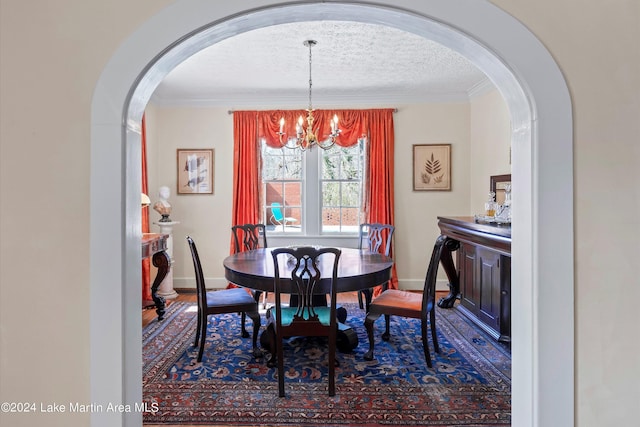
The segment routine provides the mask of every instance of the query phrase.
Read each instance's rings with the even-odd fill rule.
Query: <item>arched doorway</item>
[[[140,175],[139,123],[145,106],[156,85],[172,67],[202,48],[245,31],[273,24],[321,19],[335,19],[376,23],[392,26],[432,39],[463,54],[483,70],[500,90],[511,112],[512,129],[514,199],[513,256],[513,353],[513,425],[573,425],[573,302],[572,115],[567,87],[555,62],[537,39],[516,20],[484,0],[470,3],[462,0],[383,1],[372,4],[363,3],[313,2],[279,4],[272,0],[252,0],[253,7],[185,0],[173,4],[151,19],[120,47],[103,72],[93,98],[91,149],[91,364],[92,402],[141,402],[139,295],[139,189]],[[131,413],[120,420],[120,414],[92,414],[93,425],[141,425],[140,414]],[[556,352],[558,342],[568,351]]]

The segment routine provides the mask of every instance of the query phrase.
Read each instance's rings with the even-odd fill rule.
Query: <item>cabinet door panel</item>
[[[483,248],[478,247],[476,250],[477,266],[478,270],[477,280],[479,289],[478,309],[477,314],[481,321],[497,330],[499,329],[499,324],[501,301],[501,291],[500,255],[493,251]]]
[[[476,250],[475,246],[464,243],[460,245],[459,254],[459,275],[461,294],[461,303],[472,312],[475,313],[477,309],[478,295],[478,291],[475,278]]]

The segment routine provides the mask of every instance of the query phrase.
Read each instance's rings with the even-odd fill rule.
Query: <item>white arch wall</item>
[[[376,6],[365,3],[310,2],[287,4],[264,0],[244,1],[242,6],[210,1],[182,0],[173,4],[142,26],[114,55],[104,71],[95,91],[92,108],[91,195],[101,195],[91,200],[91,362],[92,402],[135,402],[141,400],[139,293],[139,123],[143,109],[156,85],[172,67],[201,48],[244,31],[276,23],[321,19],[340,19],[387,24],[433,39],[467,56],[493,80],[509,106],[513,127],[513,174],[516,223],[513,228],[513,282],[519,284],[512,289],[513,369],[513,426],[573,425],[573,306],[562,301],[573,301],[572,116],[568,91],[558,67],[538,40],[514,19],[485,1],[444,0],[379,2]],[[93,414],[93,426],[120,425],[119,415]],[[125,414],[124,425],[141,425],[140,414]],[[115,253],[123,256],[104,266],[102,261]],[[104,300],[123,301],[122,306],[101,304]],[[117,319],[108,325],[103,318]],[[561,345],[567,352],[554,351]],[[543,251],[544,247],[554,247],[554,251]],[[115,283],[124,283],[121,288],[111,286]]]

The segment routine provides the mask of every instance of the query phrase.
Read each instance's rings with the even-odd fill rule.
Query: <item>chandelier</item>
[[[307,110],[306,125],[306,130],[304,127],[304,120],[301,114],[296,125],[296,136],[288,137],[283,130],[285,121],[283,116],[280,121],[279,141],[282,146],[293,149],[299,149],[303,151],[310,149],[315,145],[323,149],[331,148],[335,143],[341,131],[338,127],[338,118],[336,114],[330,122],[331,132],[327,138],[323,140],[319,140],[313,129],[314,118],[312,104],[312,47],[316,45],[318,41],[312,40],[306,40],[303,44],[309,48],[309,106]]]

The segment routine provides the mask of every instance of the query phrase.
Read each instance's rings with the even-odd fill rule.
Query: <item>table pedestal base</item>
[[[346,309],[342,307],[338,307],[337,310],[338,328],[336,342],[337,350],[343,353],[349,353],[357,347],[359,342],[357,334],[355,330],[344,323],[346,320],[347,314]],[[261,347],[268,351],[271,355],[267,364],[270,367],[276,367],[276,351],[274,343],[275,343],[275,335],[274,324],[270,322],[260,336],[260,341]]]

